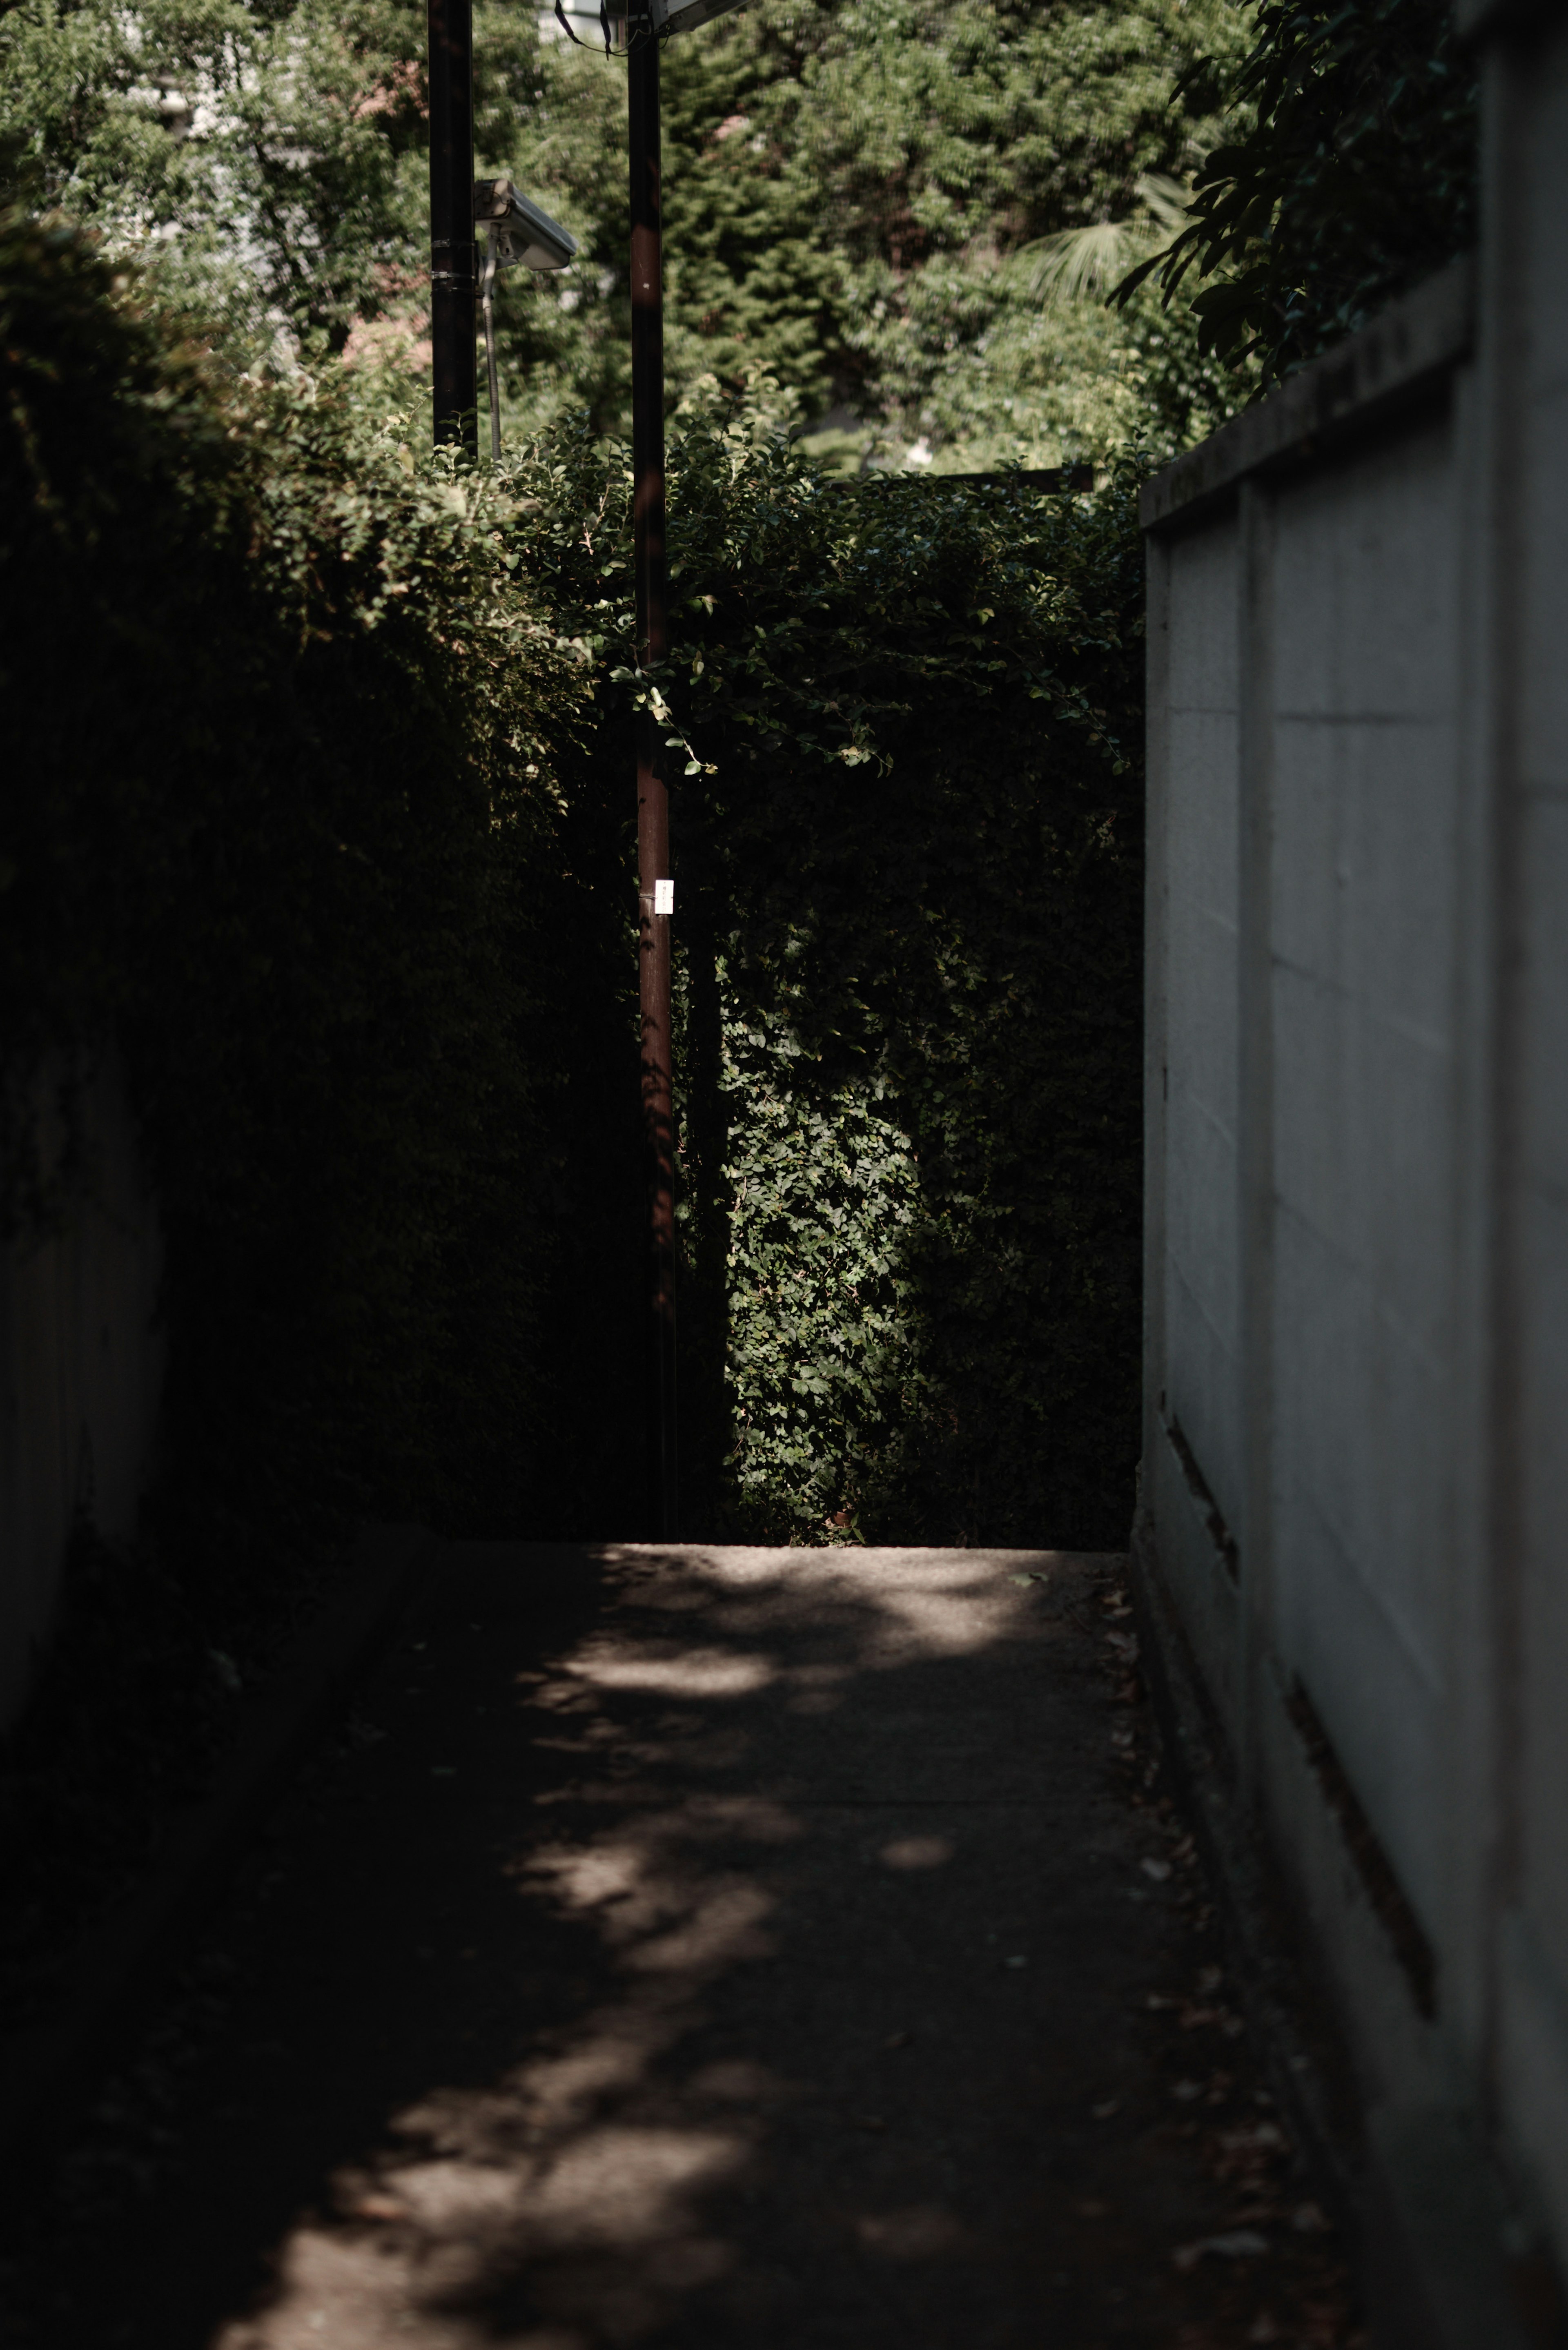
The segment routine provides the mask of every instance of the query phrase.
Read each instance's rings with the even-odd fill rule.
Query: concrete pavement
[[[1234,2012],[1190,1840],[1162,1794],[1117,1560],[1017,1552],[600,1548],[451,1544],[343,1736],[300,1781],[70,2165],[59,2214],[16,2272],[12,2341],[51,2350],[1029,2350],[1352,2342],[1339,2251],[1290,2150]]]

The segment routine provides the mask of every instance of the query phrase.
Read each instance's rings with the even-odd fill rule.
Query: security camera
[[[517,190],[507,177],[474,182],[474,224],[492,233],[495,267],[520,265],[537,272],[562,270],[577,254],[576,243],[567,231]]]
[[[479,288],[486,350],[493,462],[499,465],[501,455],[501,398],[496,348],[493,298],[496,272],[503,267],[520,265],[536,273],[564,270],[578,252],[576,242],[564,227],[516,190],[509,177],[499,177],[473,182],[473,219],[476,229],[485,231],[485,251]]]
[[[625,54],[650,31],[657,37],[691,30],[722,15],[744,5],[746,0],[600,0],[597,8],[591,0],[555,0],[554,10],[541,10],[538,20],[542,33],[553,37],[555,24],[573,41],[586,47],[595,46],[591,38],[584,40],[573,24],[597,27],[603,39],[606,55]]]

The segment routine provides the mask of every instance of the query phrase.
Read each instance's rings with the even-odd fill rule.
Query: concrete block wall
[[[130,1541],[155,1454],[164,1348],[158,1311],[162,1248],[119,1071],[109,1057],[72,1087],[81,1170],[49,1231],[0,1246],[0,1731],[12,1725],[26,1700],[56,1617],[67,1547],[77,1524],[88,1521],[111,1545]],[[39,1087],[38,1102],[47,1150],[62,1130],[57,1079]]]
[[[1568,2272],[1568,7],[1514,4],[1469,11],[1486,84],[1482,246],[1147,486],[1150,639],[1146,1420],[1138,1547],[1221,1726],[1229,1769],[1291,1886],[1347,2032],[1368,2109],[1381,2209],[1406,2214],[1397,2285],[1378,2307],[1380,2339],[1440,2344],[1559,2339],[1521,2275]]]

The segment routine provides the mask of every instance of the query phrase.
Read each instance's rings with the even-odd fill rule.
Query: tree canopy
[[[1147,224],[1148,178],[1188,181],[1220,136],[1224,76],[1244,51],[1247,17],[1231,0],[1115,0],[1039,10],[992,0],[766,0],[667,49],[668,359],[672,405],[709,375],[729,389],[764,375],[794,399],[797,421],[843,427],[819,448],[963,464],[1095,456],[1143,432],[1151,382],[1193,348],[1184,316],[1160,324],[1152,296],[1126,318],[1109,314],[1096,288],[1064,299],[1041,273],[1046,240],[1099,224]],[[424,11],[412,0],[20,0],[0,20],[0,174],[10,200],[34,211],[55,204],[151,263],[170,294],[202,309],[243,356],[324,346],[357,362],[425,363]],[[573,228],[582,257],[560,280],[504,285],[500,309],[508,421],[514,431],[585,411],[599,433],[624,428],[628,393],[624,65],[561,38],[553,18],[483,1],[476,10],[477,168],[509,172]]]
[[[1193,301],[1202,348],[1231,365],[1254,360],[1266,384],[1363,323],[1376,308],[1453,257],[1475,235],[1477,132],[1475,76],[1454,39],[1448,0],[1354,0],[1354,5],[1303,5],[1301,0],[1263,0],[1253,46],[1233,86],[1239,130],[1214,151],[1198,175],[1190,222],[1164,255],[1152,257],[1127,281],[1127,293],[1157,270],[1168,296],[1177,295],[1189,274],[1208,282]]]

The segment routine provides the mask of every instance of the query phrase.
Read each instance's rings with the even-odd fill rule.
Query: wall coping
[[[1528,37],[1563,20],[1565,0],[1453,0],[1451,13],[1457,36],[1463,45],[1483,44],[1514,36]]]
[[[1140,522],[1147,532],[1184,521],[1251,474],[1314,455],[1322,442],[1358,430],[1424,390],[1469,353],[1474,338],[1474,267],[1468,255],[1395,303],[1365,328],[1287,379],[1278,391],[1241,414],[1145,483],[1140,494]]]

